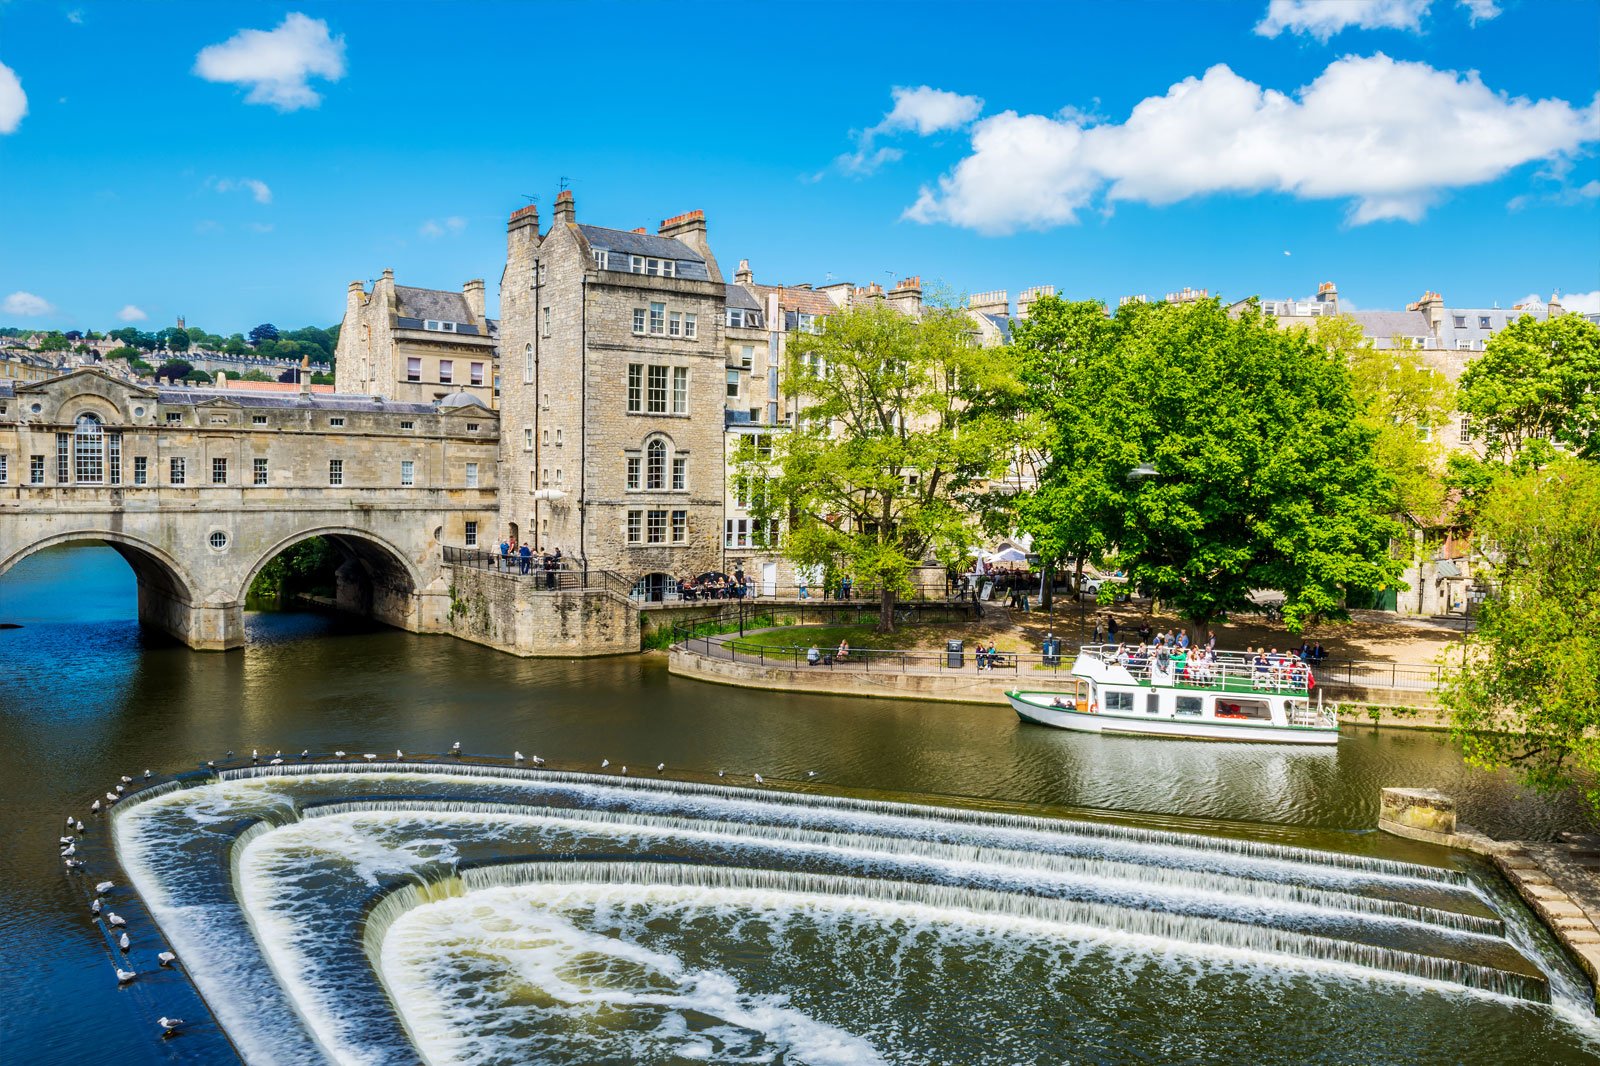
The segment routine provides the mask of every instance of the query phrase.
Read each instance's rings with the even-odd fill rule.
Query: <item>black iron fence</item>
[[[567,558],[547,564],[539,554],[525,558],[516,554],[505,554],[481,549],[444,546],[442,550],[444,564],[492,572],[530,582],[536,588],[550,591],[606,589],[628,597],[633,589],[633,584],[614,571],[576,567]]]
[[[842,658],[837,646],[816,645],[816,659],[811,658],[812,645],[773,645],[732,636],[696,634],[691,626],[674,625],[673,642],[707,657],[797,668],[870,672],[993,673],[1022,679],[1069,677],[1078,648],[1063,643],[1058,653],[1004,651],[991,654],[976,652],[974,642],[962,641],[960,649],[888,649],[851,647]],[[1310,668],[1315,685],[1425,691],[1437,688],[1443,680],[1444,667],[1371,661],[1328,659]],[[817,623],[840,624],[819,616]]]

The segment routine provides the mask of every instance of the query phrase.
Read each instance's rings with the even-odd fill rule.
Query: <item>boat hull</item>
[[[1048,703],[1056,694],[1007,693],[1007,699],[1022,721],[1053,727],[1091,733],[1111,733],[1178,738],[1260,743],[1280,743],[1302,745],[1335,745],[1338,740],[1338,729],[1273,725],[1203,719],[1178,719],[1167,717],[1137,717],[1130,715],[1100,713],[1051,707]]]

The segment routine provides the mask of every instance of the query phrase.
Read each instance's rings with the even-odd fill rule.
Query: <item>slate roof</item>
[[[824,293],[813,289],[779,286],[749,285],[756,295],[762,298],[771,293],[777,293],[781,310],[809,313],[820,317],[832,314],[838,309],[831,298]]]
[[[161,404],[198,405],[213,400],[226,400],[242,408],[302,409],[334,411],[410,414],[434,414],[438,409],[432,404],[389,402],[378,403],[368,396],[348,394],[288,394],[237,392],[229,390],[162,387],[157,388],[158,400]]]
[[[14,396],[14,383],[12,379],[0,379],[0,397],[10,397]]]
[[[643,234],[579,223],[577,227],[591,248],[686,262],[704,263],[703,257],[686,244],[678,240],[649,234]]]
[[[1011,332],[1011,321],[1009,316],[985,313],[981,316],[988,320],[1000,334],[1003,342],[1009,343]]]
[[[763,309],[761,301],[745,286],[738,284],[727,284],[726,289],[726,306],[730,308],[745,308],[759,311]]]
[[[1348,313],[1361,325],[1364,335],[1374,341],[1387,343],[1395,336],[1414,338],[1427,338],[1433,335],[1426,315],[1419,311],[1354,311]]]
[[[475,324],[463,294],[456,292],[416,288],[396,285],[394,290],[398,307],[396,313],[401,317]]]

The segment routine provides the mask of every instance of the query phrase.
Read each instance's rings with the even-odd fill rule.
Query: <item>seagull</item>
[[[91,804],[91,812],[97,814],[98,814],[101,808],[101,801],[97,799]]]
[[[83,868],[86,864],[81,860],[69,857],[65,859],[65,864],[68,870],[75,871]]]
[[[176,954],[170,951],[163,951],[158,954],[157,958],[160,965],[164,967],[169,966],[177,959]]]
[[[259,754],[257,749],[252,749],[252,754],[251,758],[252,762],[259,762]]]
[[[121,951],[125,953],[129,951],[131,946],[131,942],[128,934],[124,931],[119,938],[118,945]]]
[[[754,779],[757,784],[764,784],[764,779],[760,773],[754,774]]]
[[[725,772],[722,768],[717,771],[717,775],[720,779],[725,776]]]
[[[93,900],[90,908],[92,916],[99,916],[102,909],[102,901],[98,897]]]
[[[404,756],[402,749],[396,749],[395,754],[396,760],[403,760]]]
[[[126,775],[122,775],[120,779],[122,783],[126,784],[131,783],[134,779],[130,776]]]
[[[75,843],[75,837],[68,835],[59,837],[60,843],[63,847]]]
[[[364,753],[363,758],[369,762],[373,761],[377,757],[375,753]]]
[[[84,824],[80,821],[75,822],[75,831],[81,834],[84,830]]]
[[[163,1016],[158,1019],[158,1024],[163,1028],[163,1035],[170,1035],[186,1023],[181,1019]]]
[[[346,756],[346,752],[342,750],[335,751],[335,757],[339,758],[343,758]]]
[[[134,971],[126,971],[118,967],[115,972],[119,984],[125,984],[133,980],[138,974]]]
[[[658,764],[656,768],[658,773],[664,771],[665,764],[663,762]]]
[[[307,759],[309,755],[309,749],[304,749],[300,755],[300,759],[303,761]]]
[[[214,769],[215,765],[214,761],[208,760],[205,765],[209,769]]]
[[[75,843],[70,843],[62,849],[61,854],[63,858],[70,858],[75,855],[76,851]]]
[[[514,753],[514,762],[520,763],[524,761],[524,755],[517,749]]]
[[[126,926],[126,920],[113,912],[108,911],[106,920],[109,926],[117,928],[121,928]]]
[[[146,768],[143,774],[143,777],[146,781],[152,777],[152,772],[150,768]]]
[[[624,764],[621,768],[620,772],[624,777],[627,773],[627,766]]]
[[[108,880],[98,883],[95,887],[96,895],[102,895],[111,890],[115,887],[114,882]]]
[[[273,757],[281,759],[282,755],[282,750],[276,750]]]
[[[542,766],[545,764],[545,760],[535,754],[530,761],[536,766]]]
[[[235,752],[230,749],[225,752],[225,758],[232,758],[235,756]]]
[[[282,758],[273,758],[268,764],[273,766],[280,765],[284,762]]]
[[[117,796],[115,793],[109,792],[105,795],[107,806],[114,805],[117,801]]]
[[[453,743],[451,750],[451,754],[457,756],[461,756],[461,743],[457,741]]]
[[[126,786],[120,783],[115,786],[115,791],[119,797],[121,795],[126,791]]]
[[[69,829],[73,826],[74,820],[73,815],[67,815],[66,818],[66,825]]]
[[[807,778],[813,778],[817,776],[817,772],[813,770],[807,770]]]
[[[601,765],[602,770],[610,766],[609,759],[603,759]]]

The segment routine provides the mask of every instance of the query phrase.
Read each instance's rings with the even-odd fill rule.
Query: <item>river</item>
[[[1439,734],[1350,726],[1335,752],[1077,735],[1021,725],[1007,708],[762,693],[670,678],[659,655],[585,660],[521,660],[449,637],[419,636],[318,613],[249,613],[249,647],[233,653],[196,653],[142,632],[135,622],[133,574],[109,548],[78,547],[40,552],[0,578],[0,620],[23,628],[0,631],[0,959],[0,1045],[15,1062],[166,1062],[183,1050],[154,1040],[143,1003],[114,987],[104,947],[55,857],[62,814],[81,810],[120,775],[190,770],[228,750],[444,751],[456,740],[472,753],[536,752],[564,767],[597,769],[602,759],[709,780],[719,771],[810,783],[820,791],[1128,812],[1141,824],[1358,852],[1374,850],[1377,791],[1383,785],[1436,786],[1457,796],[1464,820],[1498,837],[1545,838],[1584,821],[1574,800],[1531,797],[1501,776],[1469,770]],[[1507,1010],[1507,1046],[1550,1041],[1548,1026],[1523,1010]],[[1337,1034],[1329,1034],[1327,1061],[1346,1061]],[[1367,1047],[1361,1061],[1389,1061],[1381,1048]],[[1588,1061],[1574,1042],[1571,1061]]]

